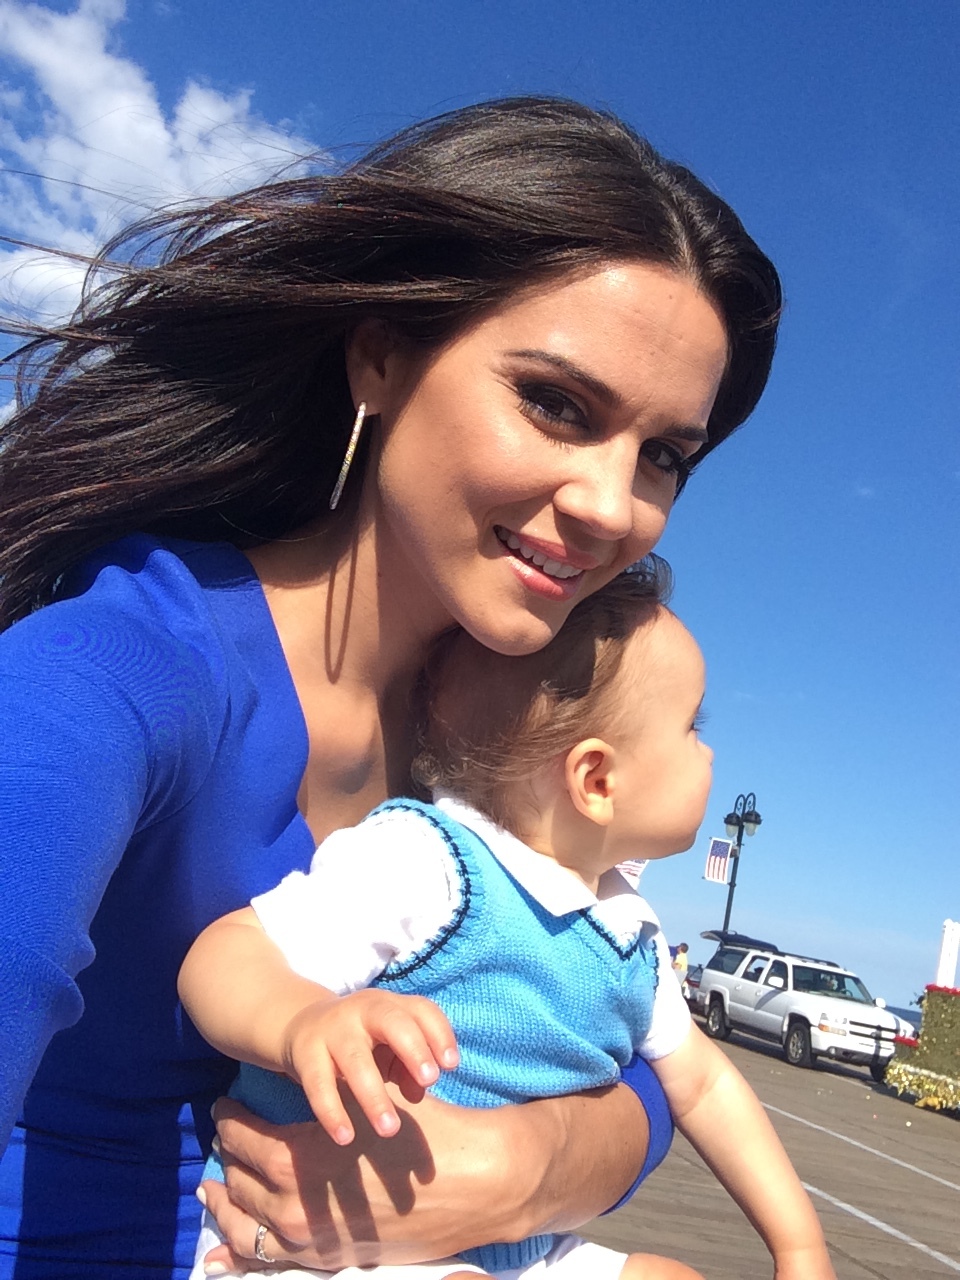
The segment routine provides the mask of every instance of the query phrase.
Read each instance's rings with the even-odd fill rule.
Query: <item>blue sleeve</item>
[[[649,1139],[646,1159],[634,1182],[624,1194],[607,1212],[612,1212],[629,1201],[642,1183],[666,1157],[673,1139],[674,1127],[664,1091],[648,1062],[636,1055],[622,1071],[621,1080],[635,1092],[645,1109],[649,1125]]]
[[[155,625],[81,599],[51,605],[0,635],[0,1151],[5,1145],[41,1058],[54,1032],[75,1024],[84,1009],[75,976],[95,958],[89,928],[108,882],[135,830],[182,800],[210,752],[211,726],[203,720],[193,662],[184,662],[177,640]]]

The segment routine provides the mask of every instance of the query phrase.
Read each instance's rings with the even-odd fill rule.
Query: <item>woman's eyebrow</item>
[[[561,355],[538,349],[523,349],[506,352],[507,357],[533,360],[550,365],[559,370],[591,392],[595,397],[611,407],[617,407],[622,404],[622,398],[608,384],[588,373],[572,361]]]
[[[707,428],[696,424],[675,424],[665,429],[662,434],[671,438],[692,441],[701,444],[706,443],[709,439],[709,432]]]

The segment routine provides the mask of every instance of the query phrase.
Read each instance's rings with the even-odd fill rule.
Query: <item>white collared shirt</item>
[[[368,817],[358,826],[335,831],[319,846],[307,873],[294,871],[272,890],[251,902],[264,929],[296,973],[342,995],[369,985],[391,961],[413,957],[453,919],[462,896],[459,871],[442,837],[415,813],[393,809]],[[655,946],[658,958],[658,981],[649,1031],[636,1049],[649,1060],[664,1057],[679,1047],[689,1031],[690,1015],[671,970],[669,951],[654,911],[615,868],[602,875],[596,896],[573,871],[531,848],[463,802],[443,794],[436,799],[437,808],[476,833],[514,880],[547,911],[557,917],[591,908],[595,917],[616,939],[631,940],[639,931]]]

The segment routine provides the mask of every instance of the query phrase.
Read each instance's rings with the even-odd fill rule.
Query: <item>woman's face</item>
[[[555,635],[575,604],[653,548],[664,528],[686,460],[701,446],[727,357],[727,335],[716,308],[685,275],[655,265],[625,261],[523,291],[426,358],[392,346],[377,356],[370,334],[353,342],[349,359],[353,393],[381,418],[366,490],[374,503],[381,574],[434,633],[455,621],[482,643],[501,653],[520,654],[537,650]]]

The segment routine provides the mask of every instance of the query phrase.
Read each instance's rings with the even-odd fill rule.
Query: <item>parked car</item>
[[[705,1018],[707,1035],[724,1040],[734,1028],[780,1044],[787,1062],[800,1067],[811,1067],[818,1056],[867,1065],[875,1081],[882,1082],[898,1030],[898,1018],[886,1010],[884,1000],[874,999],[858,976],[833,962],[786,953],[767,943],[737,935],[723,934],[718,949],[704,967],[697,992],[697,1007]]]

